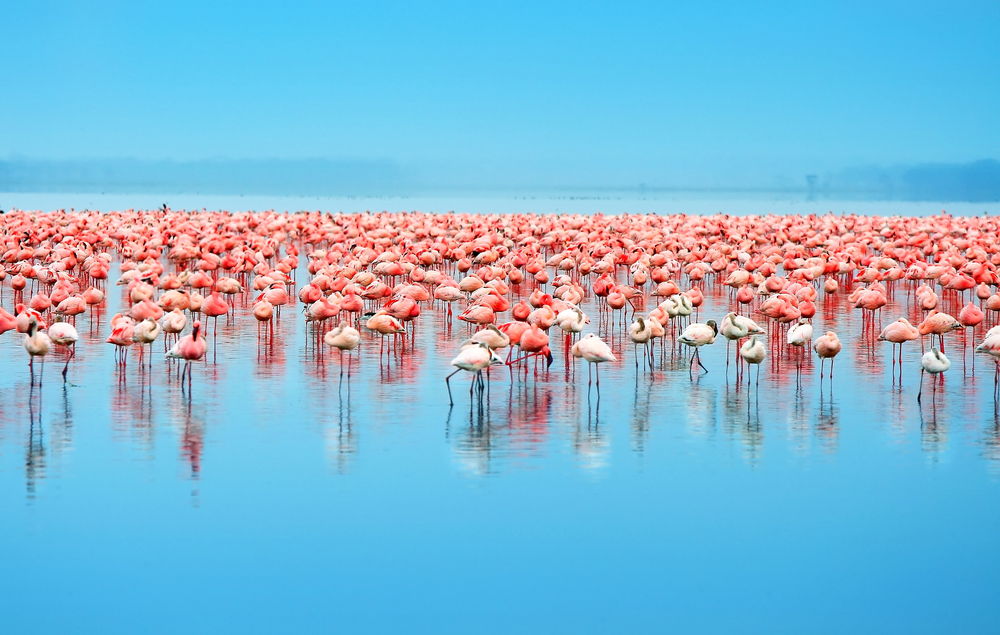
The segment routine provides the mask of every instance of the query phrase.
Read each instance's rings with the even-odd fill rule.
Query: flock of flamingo
[[[467,322],[444,381],[452,404],[451,376],[463,371],[471,374],[470,398],[487,389],[484,373],[494,366],[509,367],[511,381],[526,381],[530,364],[553,364],[553,348],[588,363],[589,384],[600,386],[600,364],[618,361],[622,346],[633,345],[635,367],[654,372],[657,346],[691,351],[688,376],[708,372],[698,352],[722,336],[737,352],[726,356],[728,381],[730,358],[750,383],[749,367],[760,368],[770,351],[794,361],[799,375],[804,357],[815,354],[832,377],[841,341],[832,329],[814,337],[812,321],[823,298],[842,296],[863,315],[863,326],[891,345],[894,368],[905,343],[920,340],[921,400],[924,372],[939,376],[950,369],[944,336],[962,329],[981,330],[976,350],[995,361],[994,398],[1000,375],[1000,326],[986,327],[1000,314],[998,222],[991,217],[874,217],[858,215],[789,216],[585,215],[495,215],[396,213],[359,214],[179,211],[159,210],[29,212],[18,210],[0,216],[0,305],[11,288],[11,312],[0,306],[0,335],[10,330],[21,337],[34,387],[36,362],[57,351],[65,358],[62,373],[65,382],[78,340],[76,316],[103,308],[113,271],[128,309],[111,317],[106,342],[116,347],[116,361],[124,366],[131,355],[152,366],[154,343],[162,340],[167,363],[182,362],[181,385],[191,391],[192,362],[207,362],[218,319],[242,311],[256,318],[258,340],[273,332],[282,308],[298,304],[317,345],[340,351],[342,382],[345,354],[378,337],[381,353],[411,338],[422,319]],[[724,288],[730,311],[717,320],[698,321],[707,290]],[[882,327],[881,309],[900,291],[912,312]]]

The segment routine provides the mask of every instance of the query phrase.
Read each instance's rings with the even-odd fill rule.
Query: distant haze
[[[803,177],[797,180],[765,179],[755,182],[738,181],[700,187],[682,181],[651,183],[548,184],[536,182],[519,183],[488,177],[472,181],[448,178],[446,174],[428,174],[387,161],[307,160],[241,160],[171,161],[98,159],[53,161],[21,160],[0,161],[0,192],[56,192],[260,194],[315,196],[411,196],[425,193],[496,192],[510,193],[561,192],[565,195],[611,191],[641,194],[676,191],[797,193],[808,200],[825,198],[937,201],[1000,201],[1000,161],[980,161],[967,164],[926,164],[887,167],[862,166]]]
[[[663,188],[793,190],[820,197],[837,191],[859,196],[996,200],[1000,137],[1000,4],[994,1],[941,3],[878,2],[564,3],[238,3],[82,3],[68,1],[7,3],[1,10],[6,54],[0,57],[5,92],[0,102],[0,190],[165,191],[392,194],[435,189]]]

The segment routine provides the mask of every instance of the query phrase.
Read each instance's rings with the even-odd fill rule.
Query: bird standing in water
[[[740,340],[753,335],[762,335],[766,333],[754,320],[748,317],[740,315],[734,312],[729,312],[722,320],[719,326],[719,332],[727,339],[727,353],[726,357],[727,377],[730,360],[730,346],[731,342]]]
[[[181,375],[182,389],[184,378],[186,372],[189,385],[191,384],[191,374],[190,365],[192,361],[199,361],[204,357],[207,349],[207,342],[202,335],[201,330],[202,326],[200,321],[194,321],[192,332],[188,335],[180,338],[166,354],[167,359],[181,359],[186,362]]]
[[[788,331],[786,340],[789,345],[794,347],[799,350],[796,361],[797,377],[797,383],[801,382],[801,366],[806,347],[812,339],[813,333],[813,327],[807,318],[800,318],[798,322],[791,327]]]
[[[718,328],[714,320],[709,320],[705,323],[692,323],[686,327],[678,339],[679,342],[695,349],[694,355],[689,370],[689,376],[695,362],[707,373],[708,369],[701,363],[699,351],[700,347],[714,343],[716,337],[718,333]]]
[[[825,334],[816,339],[813,345],[813,349],[821,359],[821,370],[820,375],[822,380],[825,362],[828,358],[830,361],[830,377],[832,380],[835,357],[839,354],[842,349],[842,345],[836,333],[828,330]]]
[[[740,347],[739,353],[742,359],[747,363],[757,367],[757,379],[756,383],[759,388],[760,367],[766,356],[766,348],[763,342],[762,343],[755,334]],[[747,384],[749,387],[750,379],[748,372]]]
[[[470,398],[472,397],[474,389],[481,386],[482,382],[481,371],[493,364],[501,365],[505,363],[483,342],[473,342],[469,341],[463,345],[458,354],[450,363],[457,369],[445,377],[449,396],[449,406],[454,404],[450,386],[450,378],[461,370],[467,371],[473,374],[472,383],[470,387]]]
[[[577,358],[581,358],[588,362],[588,369],[592,364],[595,371],[596,377],[596,382],[599,389],[599,373],[598,364],[608,362],[614,362],[618,360],[609,346],[596,334],[590,333],[574,344],[571,349],[572,355]],[[588,372],[588,388],[590,385],[590,377]]]
[[[919,339],[920,335],[919,330],[905,318],[901,318],[896,321],[889,324],[883,329],[878,338],[878,341],[889,341],[893,346],[892,356],[893,366],[897,360],[897,347],[898,349],[898,358],[901,365],[902,361],[902,344],[908,341],[913,341]]]
[[[140,345],[140,364],[142,360],[143,346],[148,345],[150,352],[150,357],[149,364],[152,365],[152,345],[163,330],[157,321],[151,318],[146,318],[134,326],[132,334],[132,341]]]
[[[651,364],[650,355],[650,348],[649,344],[653,336],[652,325],[653,321],[642,316],[637,316],[634,322],[631,323],[628,329],[628,336],[636,348],[635,361],[636,370],[638,367],[638,359],[639,357],[638,348],[641,344],[643,348],[644,365],[647,362]]]
[[[78,332],[74,326],[68,322],[56,322],[49,327],[49,337],[54,344],[65,347],[69,350],[66,362],[62,371],[62,375],[65,383],[69,363],[75,355],[75,345],[79,338]]]
[[[356,328],[352,327],[348,321],[343,320],[334,328],[324,334],[324,342],[328,347],[339,349],[340,361],[340,372],[341,382],[344,374],[343,361],[343,355],[344,351],[350,351],[356,349],[360,343],[360,333]],[[348,366],[348,379],[350,370]]]
[[[936,395],[936,383],[937,375],[941,374],[947,371],[951,365],[950,361],[943,352],[935,348],[930,348],[921,358],[921,384],[917,398],[918,404],[921,400],[923,383],[923,376],[925,372],[930,373],[933,379],[932,387]]]
[[[34,385],[34,360],[36,356],[42,358],[42,371],[39,378],[39,385],[41,385],[42,377],[44,370],[44,357],[50,350],[52,343],[50,337],[39,329],[37,320],[32,316],[29,320],[26,335],[23,342],[23,346],[25,350],[29,355],[29,364],[31,385]]]

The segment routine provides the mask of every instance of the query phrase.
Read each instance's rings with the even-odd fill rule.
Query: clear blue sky
[[[970,160],[1000,155],[1000,2],[990,2],[670,3],[434,3],[299,3],[107,2],[20,2],[4,3],[0,157],[62,158],[111,157],[190,159],[213,157],[390,159],[412,169],[449,174],[459,181],[486,173],[501,179],[556,184],[689,181],[694,183],[800,174],[848,165]]]

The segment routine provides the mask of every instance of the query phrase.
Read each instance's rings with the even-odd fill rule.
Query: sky
[[[21,2],[2,6],[5,52],[0,61],[4,92],[0,105],[0,158],[63,159],[124,158],[175,160],[305,158],[390,161],[415,174],[456,184],[612,185],[626,183],[714,185],[788,179],[798,184],[805,173],[862,165],[965,162],[1000,155],[1000,2],[547,3],[381,2],[214,3],[210,2]]]

